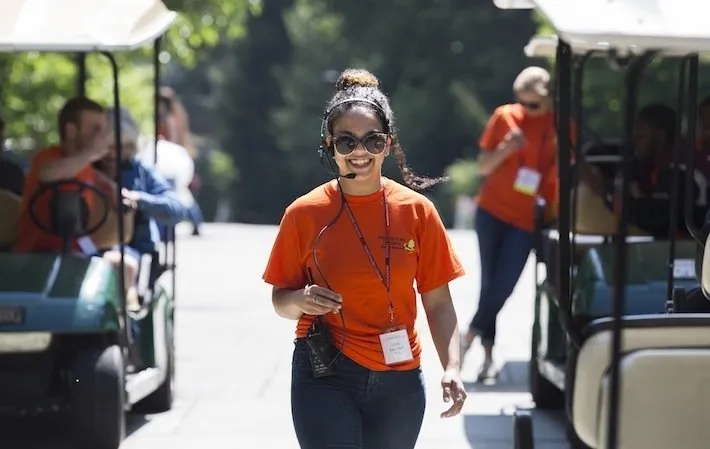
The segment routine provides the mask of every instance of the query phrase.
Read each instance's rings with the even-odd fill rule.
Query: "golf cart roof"
[[[547,58],[555,56],[558,44],[558,38],[556,35],[550,36],[540,36],[533,36],[524,48],[525,55],[528,57],[538,57]],[[595,45],[591,45],[584,41],[577,40],[569,42],[572,48],[574,54],[582,55],[590,51],[606,51],[610,48],[608,44],[602,43],[598,43]]]
[[[45,51],[61,52],[122,51],[129,51],[151,42],[163,35],[176,18],[177,14],[167,9],[161,0],[2,0],[2,13],[0,13],[0,52]]]
[[[587,42],[592,47],[604,45],[610,48],[640,51],[652,49],[676,53],[710,52],[710,29],[707,25],[707,18],[710,13],[710,2],[694,0],[587,0],[581,2],[554,0],[493,0],[497,7],[505,9],[536,9],[545,17],[560,36],[568,42]]]
[[[558,43],[558,36],[554,35],[550,36],[537,35],[539,36],[533,36],[524,48],[525,55],[528,57],[550,58],[555,56]],[[597,42],[593,44],[580,40],[574,40],[569,42],[575,55],[583,55],[591,51],[601,55],[613,48],[608,42]],[[664,54],[668,56],[682,56],[688,54],[688,50],[673,49],[664,51]],[[635,46],[622,49],[622,52],[639,53],[639,48]]]

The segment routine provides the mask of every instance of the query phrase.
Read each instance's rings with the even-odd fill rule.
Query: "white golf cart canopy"
[[[161,0],[2,0],[0,10],[0,52],[45,51],[61,52],[122,51],[130,51],[153,41],[164,34],[175,19],[178,14],[167,9]]]
[[[559,35],[566,41],[571,43],[578,42],[586,43],[592,49],[600,46],[636,52],[651,49],[660,50],[664,53],[677,53],[710,52],[710,28],[707,24],[707,19],[710,15],[710,2],[698,0],[586,0],[582,2],[565,0],[493,0],[497,7],[505,9],[536,9],[546,18]]]
[[[551,36],[535,36],[531,38],[529,42],[524,48],[525,55],[532,58],[534,57],[549,58],[555,56],[558,44],[558,37],[555,35]],[[591,45],[584,41],[576,40],[568,43],[571,45],[573,54],[582,55],[590,51],[608,51],[611,47],[606,43],[598,43],[595,45]]]
[[[524,48],[524,52],[527,57],[534,58],[551,58],[555,56],[558,44],[558,35],[548,36],[539,35],[531,38],[527,45]],[[597,56],[602,55],[613,48],[608,42],[597,42],[593,44],[579,40],[575,40],[567,43],[571,46],[574,55],[583,55],[591,51]],[[663,51],[664,56],[683,56],[693,52],[689,50],[673,49]],[[627,53],[633,53],[638,54],[641,49],[636,46],[620,49],[616,49],[621,56]]]

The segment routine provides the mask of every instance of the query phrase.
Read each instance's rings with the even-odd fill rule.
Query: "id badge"
[[[518,171],[514,187],[516,191],[532,196],[536,194],[538,190],[541,179],[541,173],[526,167],[521,167]]]
[[[388,365],[393,365],[406,362],[413,360],[413,355],[409,340],[408,334],[406,329],[401,329],[397,330],[393,330],[383,333],[379,336],[384,356],[385,362]]]

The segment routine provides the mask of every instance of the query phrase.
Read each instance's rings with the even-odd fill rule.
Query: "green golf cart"
[[[175,240],[172,228],[153,254],[143,254],[138,279],[140,309],[128,312],[126,304],[122,272],[101,258],[78,255],[70,251],[68,242],[72,239],[94,235],[107,227],[115,230],[118,242],[129,242],[132,227],[123,208],[112,213],[109,203],[122,204],[120,169],[116,179],[118,198],[109,198],[93,185],[76,180],[66,180],[45,184],[29,201],[30,216],[43,231],[65,239],[65,250],[57,254],[13,252],[20,198],[0,190],[0,413],[31,415],[50,412],[68,413],[74,438],[81,449],[118,449],[125,436],[125,412],[132,410],[153,412],[169,410],[172,406],[175,369],[174,352]],[[160,39],[177,17],[158,0],[134,0],[119,2],[111,0],[39,2],[32,0],[5,0],[0,15],[0,52],[57,52],[81,55],[94,52],[103,54],[113,69],[113,107],[120,108],[119,69],[113,53],[130,51],[152,43],[154,47],[156,124],[157,116]],[[48,195],[52,213],[49,223],[41,222],[35,210],[38,197]],[[81,195],[88,191],[97,199],[98,216],[90,217]],[[114,125],[118,161],[120,157],[121,129],[118,114]],[[121,267],[124,267],[124,248],[121,244]],[[143,363],[135,367],[128,361],[138,359]],[[138,327],[139,340],[131,333]],[[79,67],[78,73],[85,75],[85,67]]]

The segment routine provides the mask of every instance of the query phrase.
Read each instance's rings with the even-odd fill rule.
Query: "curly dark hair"
[[[441,177],[431,178],[418,175],[408,166],[405,154],[400,144],[394,118],[388,97],[380,90],[378,79],[369,71],[362,69],[354,69],[350,68],[341,73],[335,84],[336,91],[328,104],[327,110],[330,111],[325,120],[325,129],[328,135],[332,135],[335,121],[344,113],[356,106],[367,107],[381,119],[383,127],[392,139],[392,151],[406,185],[414,190],[421,191],[428,189],[438,184],[449,181],[447,177]],[[357,99],[365,100],[358,103]],[[369,102],[376,103],[376,107]]]

